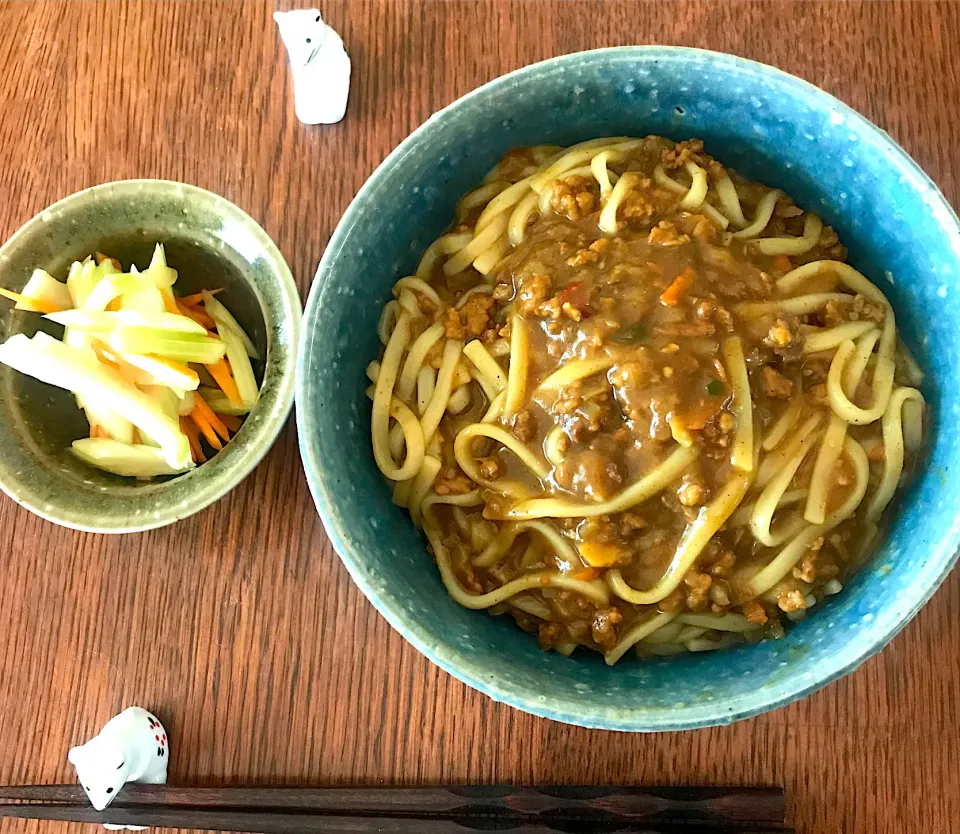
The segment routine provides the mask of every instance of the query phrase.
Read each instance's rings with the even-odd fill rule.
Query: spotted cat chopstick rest
[[[343,119],[346,109],[350,83],[351,63],[340,36],[330,27],[324,23],[318,9],[275,12],[274,17],[289,55],[294,84],[295,111],[298,119],[305,124],[333,124]]]
[[[68,754],[68,760],[76,769],[79,781],[94,808],[100,812],[111,803],[126,783],[166,784],[169,753],[169,742],[165,729],[153,714],[135,705],[127,709],[107,722],[98,735],[81,746],[73,747]],[[109,829],[122,829],[128,826],[105,825]]]

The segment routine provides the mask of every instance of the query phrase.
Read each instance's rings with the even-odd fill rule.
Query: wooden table
[[[158,710],[173,736],[172,779],[187,784],[269,783],[580,782],[783,784],[789,793],[790,822],[803,832],[943,832],[960,830],[960,573],[955,573],[893,645],[854,674],[796,705],[733,726],[679,734],[629,735],[584,730],[531,717],[494,703],[439,671],[399,638],[355,588],[327,541],[307,492],[292,423],[256,472],[219,504],[168,529],[120,538],[81,534],[48,525],[0,496],[0,783],[73,781],[64,753],[133,702]],[[194,183],[225,195],[261,222],[291,264],[304,298],[327,239],[351,198],[379,161],[433,111],[505,71],[555,55],[598,46],[638,43],[682,44],[726,51],[780,66],[830,91],[889,131],[939,184],[955,207],[960,203],[960,5],[950,3],[578,2],[322,2],[324,18],[341,33],[353,60],[354,82],[346,121],[334,127],[304,128],[294,117],[289,70],[268,2],[7,2],[0,5],[0,238],[5,238],[47,204],[82,187],[117,179],[152,175]],[[60,830],[51,824],[0,822],[2,832]]]

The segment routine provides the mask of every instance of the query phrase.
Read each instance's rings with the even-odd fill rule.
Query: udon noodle
[[[414,274],[399,279],[380,319],[381,358],[369,364],[373,452],[397,502],[424,531],[448,593],[463,607],[510,614],[545,647],[569,655],[578,645],[600,651],[611,665],[632,649],[642,657],[711,650],[783,635],[784,619],[797,620],[833,593],[876,542],[886,509],[922,449],[925,408],[921,371],[898,337],[893,309],[880,289],[847,263],[837,234],[778,190],[747,181],[703,152],[702,142],[612,136],[565,148],[542,146],[513,150],[458,205],[454,227],[426,249]]]

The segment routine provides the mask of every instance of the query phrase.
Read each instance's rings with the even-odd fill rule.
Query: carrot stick
[[[207,421],[202,413],[195,408],[190,414],[190,418],[197,426],[204,437],[211,446],[218,451],[222,449],[222,444],[216,433]]]
[[[164,303],[166,311],[173,314],[181,314],[172,292],[168,289],[162,289],[161,293]]]
[[[695,278],[695,273],[688,267],[676,277],[673,281],[660,296],[661,302],[670,306],[676,306],[680,300],[693,285]]]
[[[122,268],[120,261],[115,258],[108,256],[101,252],[98,251],[94,253],[95,264],[100,265],[104,260],[109,260],[118,271],[123,269]]]
[[[192,460],[196,463],[198,459],[195,437],[195,427],[189,419],[183,416],[179,416],[179,425],[181,430],[187,438],[190,446]]]
[[[785,273],[790,271],[794,268],[788,256],[781,254],[773,257],[773,264],[774,268]]]
[[[202,293],[197,293],[192,295],[186,296],[179,299],[179,302],[189,307],[194,307],[202,303],[203,301]],[[212,295],[215,295],[222,292],[223,287],[207,291]]]
[[[183,304],[183,302],[178,300],[174,303],[177,309],[172,311],[189,318],[204,327],[209,331],[215,327],[215,322],[204,312]]]
[[[583,581],[589,581],[598,578],[600,575],[600,570],[593,567],[586,567],[575,571],[570,574],[572,578]]]
[[[110,367],[125,377],[131,380],[143,381],[145,372],[129,363],[125,360],[119,357],[111,348],[102,341],[98,339],[91,340],[91,345],[98,359],[104,364]]]
[[[188,417],[182,416],[179,419],[181,429],[188,439],[190,445],[192,457],[195,463],[201,463],[206,461],[199,439],[196,425]]]
[[[243,403],[226,357],[223,357],[216,363],[205,366],[220,388],[223,392],[234,405],[241,406]]]
[[[37,312],[46,314],[59,312],[63,312],[65,308],[59,306],[45,301],[30,298],[19,293],[0,288],[0,295],[18,303],[26,305],[29,309],[28,311]]]
[[[212,410],[199,393],[195,393],[194,398],[194,409],[191,416],[197,411],[203,416],[204,420],[211,428],[211,429],[225,441],[229,441],[229,432],[218,416]]]
[[[91,341],[91,346],[99,361],[110,366],[116,370],[121,370],[121,366],[116,357],[104,343],[100,340],[95,339]]]
[[[91,423],[89,433],[90,438],[101,438],[101,428],[99,424]]]
[[[231,434],[236,434],[242,425],[242,420],[239,416],[226,414],[217,414],[218,417]]]

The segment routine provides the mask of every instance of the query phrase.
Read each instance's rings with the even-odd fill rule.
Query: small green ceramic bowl
[[[262,384],[260,399],[235,437],[209,462],[177,477],[144,481],[104,473],[80,462],[68,451],[72,441],[89,433],[87,423],[72,394],[0,367],[0,489],[27,509],[46,519],[70,528],[103,533],[135,532],[166,525],[191,515],[219,499],[251,472],[273,444],[293,404],[295,360],[302,305],[289,268],[272,240],[248,215],[223,198],[194,186],[159,180],[130,180],[95,186],[58,201],[28,222],[0,250],[0,287],[20,291],[34,268],[41,267],[63,281],[70,263],[98,251],[145,267],[157,241],[164,244],[169,264],[179,271],[177,293],[186,294],[205,288],[224,287],[221,299],[243,326],[266,359],[254,367]],[[7,301],[0,303],[0,341],[21,332],[31,335],[40,328],[59,338],[63,330],[34,313],[15,311]]]

